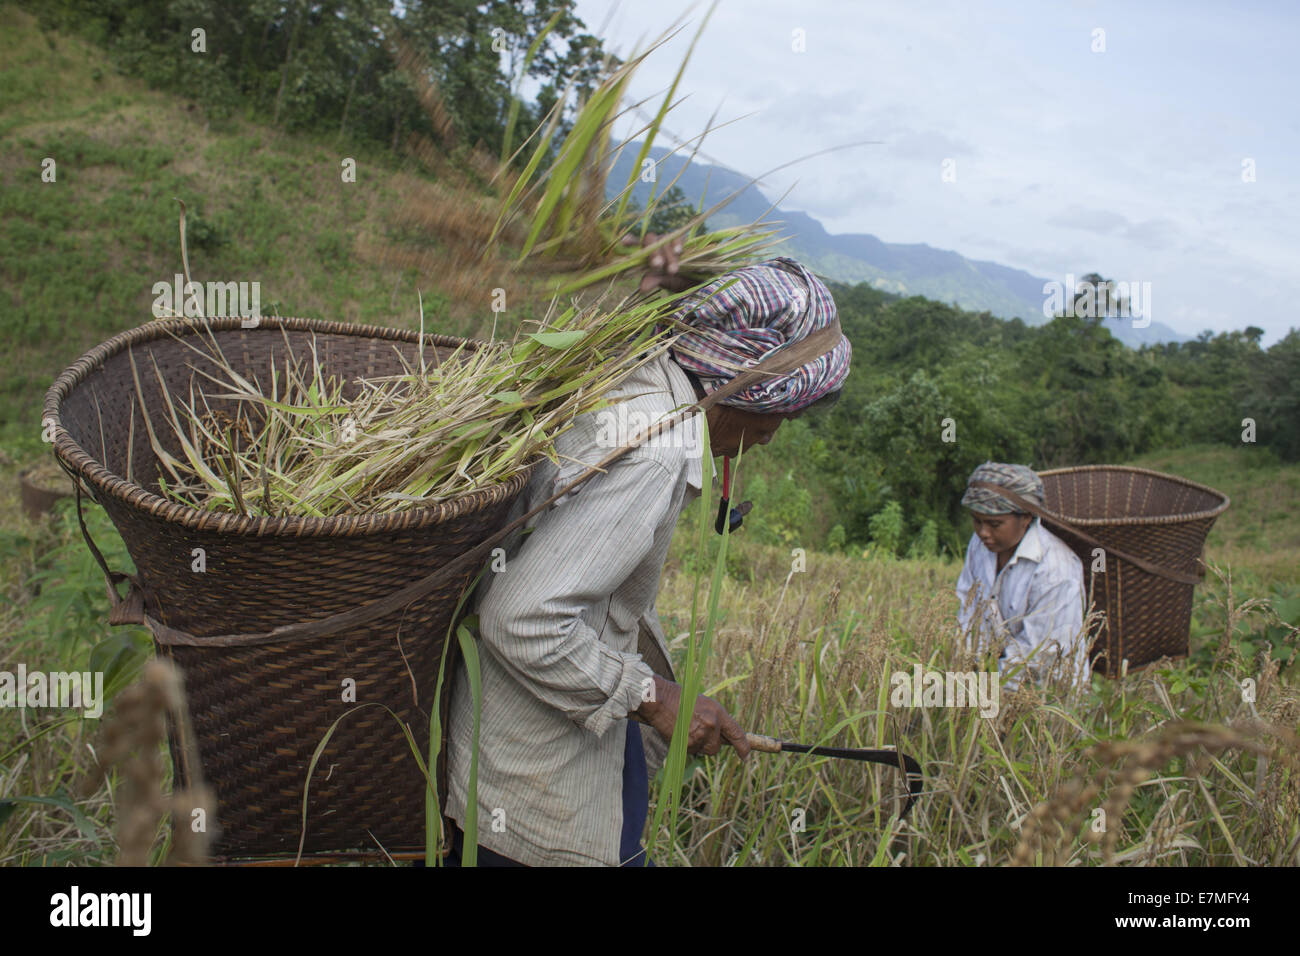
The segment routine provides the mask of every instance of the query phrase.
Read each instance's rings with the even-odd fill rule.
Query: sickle
[[[787,742],[763,735],[747,733],[746,738],[752,749],[767,753],[788,752],[874,763],[896,768],[904,772],[907,780],[909,793],[899,819],[905,819],[923,786],[922,766],[914,758],[893,748],[875,749],[857,749],[814,746]]]

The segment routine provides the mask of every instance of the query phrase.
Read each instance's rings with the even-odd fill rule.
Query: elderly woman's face
[[[767,444],[785,419],[797,417],[797,414],[748,412],[731,406],[718,404],[709,409],[707,415],[712,455],[734,457],[740,453],[742,443],[746,450],[755,445]]]
[[[971,512],[974,531],[986,548],[995,553],[1001,553],[1015,548],[1020,542],[1032,519],[1030,515],[1002,514],[991,515]]]

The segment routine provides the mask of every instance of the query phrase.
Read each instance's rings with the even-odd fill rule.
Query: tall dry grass
[[[985,719],[975,710],[894,708],[888,703],[888,675],[917,664],[940,670],[977,667],[953,640],[955,562],[888,560],[807,552],[805,571],[792,573],[790,551],[748,542],[743,531],[733,539],[719,586],[714,645],[702,668],[702,691],[718,698],[747,729],[799,742],[871,747],[894,744],[923,762],[926,791],[903,824],[896,820],[904,785],[891,769],[807,756],[755,754],[743,764],[731,753],[684,763],[685,782],[676,827],[665,813],[655,834],[654,860],[660,865],[1295,865],[1300,844],[1300,778],[1295,757],[1300,698],[1292,675],[1243,656],[1235,636],[1257,634],[1274,621],[1269,606],[1239,597],[1225,573],[1197,593],[1198,616],[1217,622],[1188,659],[1105,680],[1078,694],[1031,688],[1001,698],[997,719]],[[106,864],[144,848],[139,833],[149,831],[149,861],[164,862],[172,846],[165,819],[123,841],[125,765],[88,795],[72,792],[75,781],[92,776],[97,756],[112,758],[112,721],[138,726],[159,719],[158,697],[144,722],[119,711],[136,706],[123,689],[99,723],[61,712],[0,712],[0,865]],[[697,568],[705,567],[688,532],[696,515],[685,514],[657,602],[681,678]],[[98,567],[72,563],[84,548],[73,518],[48,529],[63,577],[83,581],[90,616],[102,622],[108,608]],[[69,644],[65,666],[36,627],[22,636],[6,636],[4,660],[73,667],[86,651]],[[98,541],[112,542],[107,519],[92,505],[87,516]],[[171,767],[163,748],[149,743],[161,763],[166,787]],[[1255,680],[1254,701],[1243,699],[1241,680]],[[712,584],[702,581],[702,607],[712,596]],[[1105,810],[1105,830],[1095,830],[1097,810]],[[20,593],[19,613],[34,606]]]
[[[1277,663],[1244,659],[1233,640],[1220,641],[1212,668],[1195,658],[1157,664],[1112,681],[1097,675],[1086,689],[1028,686],[1001,696],[997,717],[982,717],[977,708],[897,707],[890,703],[890,675],[899,671],[996,669],[962,649],[955,632],[957,564],[941,561],[868,560],[809,552],[805,571],[791,571],[791,553],[746,542],[734,540],[733,573],[722,578],[715,648],[706,665],[704,689],[729,708],[745,729],[797,742],[854,747],[894,745],[920,760],[926,773],[925,792],[905,822],[897,819],[905,786],[899,774],[886,768],[807,756],[755,754],[743,763],[730,751],[689,764],[678,824],[653,833],[657,863],[691,865],[1295,865],[1300,844],[1299,690],[1279,677]],[[678,566],[667,572],[657,606],[681,658],[694,584],[692,570]],[[1271,623],[1268,605],[1216,591],[1199,597],[1218,604],[1230,634]],[[1241,687],[1254,680],[1254,701]]]
[[[164,864],[206,864],[217,826],[215,793],[204,784],[180,673],[168,660],[156,659],[146,664],[139,680],[117,696],[112,716],[105,722],[94,757],[94,769],[83,779],[82,794],[93,795],[116,773],[120,776],[115,792],[117,825],[118,865],[145,866],[161,852]],[[165,765],[163,748],[170,724],[188,770],[189,785],[169,793],[170,773]],[[159,830],[167,824],[165,843],[159,848]]]

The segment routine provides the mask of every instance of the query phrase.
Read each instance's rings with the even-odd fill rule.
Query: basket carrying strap
[[[1202,580],[1198,576],[1166,568],[1105,544],[1056,515],[1046,511],[1035,504],[1019,495],[993,483],[982,481],[973,481],[970,486],[992,491],[1028,512],[1051,524],[1056,525],[1086,541],[1152,574],[1181,583],[1196,585]]]
[[[144,605],[144,588],[137,577],[121,572],[111,571],[87,529],[81,504],[82,494],[82,484],[78,476],[67,468],[60,459],[56,459],[74,483],[78,522],[85,541],[104,574],[111,605],[109,620],[110,625],[143,623]],[[127,598],[122,598],[117,589],[117,583],[128,580],[129,586]]]
[[[558,492],[481,543],[431,573],[375,602],[311,621],[281,626],[269,632],[197,636],[165,625],[149,611],[158,604],[138,577],[109,570],[101,552],[94,544],[82,518],[80,481],[76,481],[78,518],[86,542],[105,576],[112,607],[110,625],[130,624],[147,626],[159,644],[208,647],[247,646],[321,637],[363,624],[404,608],[462,570],[482,561],[496,544],[558,500],[606,468],[609,464],[653,437],[754,383],[762,377],[783,375],[836,348],[843,334],[838,319],[797,342],[779,349],[689,407],[652,425],[585,471]],[[127,597],[120,597],[116,584],[122,581],[130,582]]]

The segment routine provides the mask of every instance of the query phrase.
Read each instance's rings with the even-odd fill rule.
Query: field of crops
[[[958,564],[938,559],[910,561],[808,551],[799,571],[789,550],[750,544],[741,532],[730,542],[719,581],[717,617],[701,686],[727,706],[747,730],[807,743],[867,747],[898,745],[926,767],[925,793],[905,822],[898,822],[899,775],[884,768],[795,755],[752,754],[744,764],[731,753],[687,762],[676,826],[666,814],[646,839],[657,862],[684,865],[910,865],[1113,862],[1170,865],[1258,865],[1296,862],[1300,781],[1290,729],[1300,720],[1300,693],[1294,683],[1295,634],[1277,616],[1297,619],[1295,524],[1260,520],[1273,507],[1294,508],[1300,495],[1300,469],[1281,469],[1214,480],[1238,502],[1210,537],[1209,559],[1221,569],[1198,590],[1191,657],[1112,680],[1094,676],[1092,689],[1077,695],[1028,690],[1002,696],[995,717],[974,708],[897,707],[889,702],[890,675],[921,669],[963,671],[981,666],[963,656],[952,633]],[[110,694],[117,693],[147,657],[146,632],[108,628],[103,581],[66,507],[55,520],[35,525],[20,516],[11,462],[0,469],[4,523],[0,531],[0,562],[7,600],[0,635],[3,660],[38,662],[46,669],[104,669]],[[119,858],[116,827],[122,808],[108,784],[77,791],[100,744],[101,723],[51,712],[38,713],[0,710],[0,864],[105,863]],[[697,513],[684,512],[658,603],[681,679],[698,577],[702,631],[719,543],[703,554],[696,547]],[[106,518],[92,506],[90,528],[114,567],[127,562]],[[1165,468],[1186,472],[1215,454],[1204,450],[1166,457]],[[164,827],[139,851],[160,860],[169,850]],[[1254,680],[1253,701],[1241,690],[1244,679]],[[670,801],[661,777],[658,800]]]
[[[790,552],[736,543],[722,587],[721,614],[706,682],[749,729],[795,741],[855,747],[895,744],[926,767],[926,796],[900,825],[897,773],[828,759],[752,754],[745,768],[735,759],[701,761],[693,770],[677,830],[660,834],[664,853],[683,863],[966,865],[1035,864],[1272,865],[1296,862],[1300,792],[1294,732],[1300,712],[1294,665],[1276,669],[1295,654],[1297,634],[1274,615],[1297,619],[1295,522],[1268,522],[1257,550],[1226,543],[1258,522],[1260,508],[1295,506],[1296,474],[1281,471],[1236,482],[1222,472],[1215,478],[1243,505],[1210,536],[1209,559],[1220,567],[1197,592],[1191,657],[1110,680],[1098,676],[1084,693],[1029,690],[1003,695],[996,716],[984,717],[977,708],[899,707],[890,703],[891,675],[925,670],[961,672],[980,666],[963,653],[953,631],[957,562],[892,560],[808,553],[805,572],[793,571]],[[668,575],[659,601],[681,625],[689,620],[694,555],[682,554],[685,566]],[[1195,475],[1198,461],[1225,460],[1204,451],[1164,456],[1167,470]],[[1241,687],[1246,679],[1254,681],[1254,700]]]

